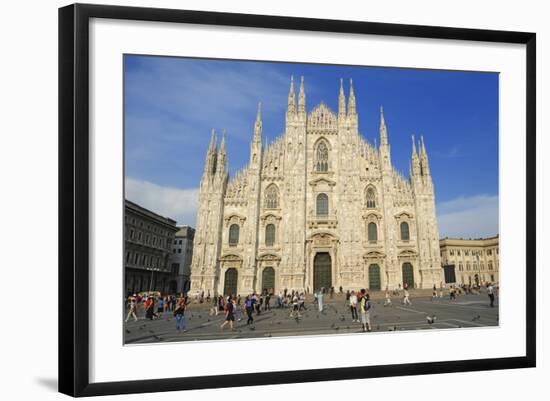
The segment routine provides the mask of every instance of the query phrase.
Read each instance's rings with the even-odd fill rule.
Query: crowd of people
[[[211,297],[209,293],[197,293],[193,300],[186,296],[168,295],[162,296],[158,293],[134,294],[127,298],[127,310],[126,323],[131,318],[138,320],[138,309],[143,311],[145,320],[161,319],[164,314],[171,313],[176,323],[176,330],[186,332],[185,312],[189,303],[212,303],[209,312],[210,316],[224,315],[224,320],[220,327],[221,331],[228,326],[230,330],[234,330],[235,321],[240,322],[243,315],[247,317],[246,325],[254,325],[254,316],[273,308],[289,310],[289,318],[302,319],[301,311],[307,311],[306,300],[306,292],[286,289],[276,294],[266,290],[259,294],[253,293],[247,295],[243,298],[239,295],[224,296],[220,295]],[[370,295],[366,289],[356,291],[348,289],[345,295],[345,307],[349,308],[352,322],[361,323],[364,333],[372,330],[370,315],[373,305]],[[402,296],[403,305],[412,305],[408,286],[405,282],[403,286],[392,291],[386,288],[383,307],[393,306],[392,296]],[[464,285],[451,285],[448,291],[450,301],[455,300],[458,295],[478,294],[482,286]],[[313,293],[312,307],[323,313],[325,308],[323,299],[327,294],[331,299],[334,294],[334,287],[328,289],[322,288]],[[490,301],[490,307],[494,307],[496,290],[491,283],[486,283],[485,287]],[[438,290],[434,284],[432,291],[432,301],[443,298],[445,288],[441,284]],[[343,293],[342,286],[339,293]]]

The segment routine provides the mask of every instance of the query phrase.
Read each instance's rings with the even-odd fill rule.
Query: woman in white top
[[[351,291],[350,299],[349,300],[350,304],[350,308],[352,316],[352,321],[355,322],[359,322],[357,310],[357,297],[354,291]]]

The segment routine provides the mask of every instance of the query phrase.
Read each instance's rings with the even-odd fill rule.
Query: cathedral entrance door
[[[268,294],[273,294],[275,290],[275,273],[273,267],[267,266],[269,267],[265,267],[262,273],[262,292],[267,291]]]
[[[313,280],[314,290],[317,291],[322,288],[328,289],[332,286],[331,263],[331,258],[329,253],[316,253],[314,260],[314,269]]]
[[[237,295],[237,284],[238,274],[236,269],[234,268],[230,268],[225,272],[224,283],[224,295]]]
[[[369,290],[379,290],[381,289],[381,285],[380,268],[378,264],[371,264],[369,267],[368,271],[369,277]]]
[[[408,288],[414,288],[414,275],[413,266],[408,262],[404,263],[403,262],[402,268],[403,284],[403,288],[406,288],[408,285]]]

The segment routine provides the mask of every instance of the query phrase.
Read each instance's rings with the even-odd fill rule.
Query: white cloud
[[[161,186],[147,181],[126,177],[125,182],[126,199],[136,203],[158,214],[175,220],[180,224],[187,224],[193,226],[196,224],[196,212],[198,208],[198,198],[199,188],[185,189]]]
[[[499,199],[498,195],[473,195],[475,196],[457,198],[449,201],[438,203],[436,207],[440,237],[465,238],[476,238],[493,236],[499,233]]]

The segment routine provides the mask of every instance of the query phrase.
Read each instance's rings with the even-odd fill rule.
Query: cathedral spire
[[[423,135],[421,135],[421,154],[425,155],[426,154],[425,143],[424,145]]]
[[[261,143],[262,131],[261,109],[261,102],[259,102],[254,130],[254,136],[253,141],[256,143]]]
[[[383,108],[381,105],[380,110],[380,145],[383,146],[388,144],[387,139],[387,130],[384,115]]]
[[[215,130],[213,127],[211,130],[211,136],[209,145],[207,153],[209,154],[215,151],[216,144],[215,137]]]
[[[348,116],[353,117],[357,116],[356,115],[356,101],[353,88],[353,82],[351,78],[350,80],[350,93],[348,103]]]
[[[224,170],[226,167],[226,158],[225,137],[226,131],[227,130],[223,129],[222,134],[222,136],[220,148],[218,155],[217,166],[217,170],[220,171]]]
[[[415,137],[413,133],[412,138],[412,149],[411,166],[411,170],[410,172],[411,176],[415,176],[420,175],[421,171],[421,168],[419,158],[417,153]]]
[[[215,130],[216,129],[212,128],[211,133],[211,137],[210,141],[205,160],[205,164],[204,175],[210,175],[214,174],[216,170],[217,152],[217,146],[216,141]]]
[[[288,96],[287,114],[292,115],[290,114],[294,115],[296,112],[296,101],[295,97],[294,80],[292,74],[291,77],[290,88]]]
[[[423,175],[430,175],[429,163],[427,154],[424,142],[423,136],[421,136],[421,142],[420,161]]]
[[[304,78],[305,77],[301,76],[300,89],[299,88],[298,107],[298,112],[299,116],[305,118],[306,112],[306,98],[304,86]]]
[[[342,119],[344,118],[346,114],[346,110],[345,97],[343,85],[343,80],[344,79],[340,78],[340,85],[339,100],[338,105],[339,103],[339,118]]]

